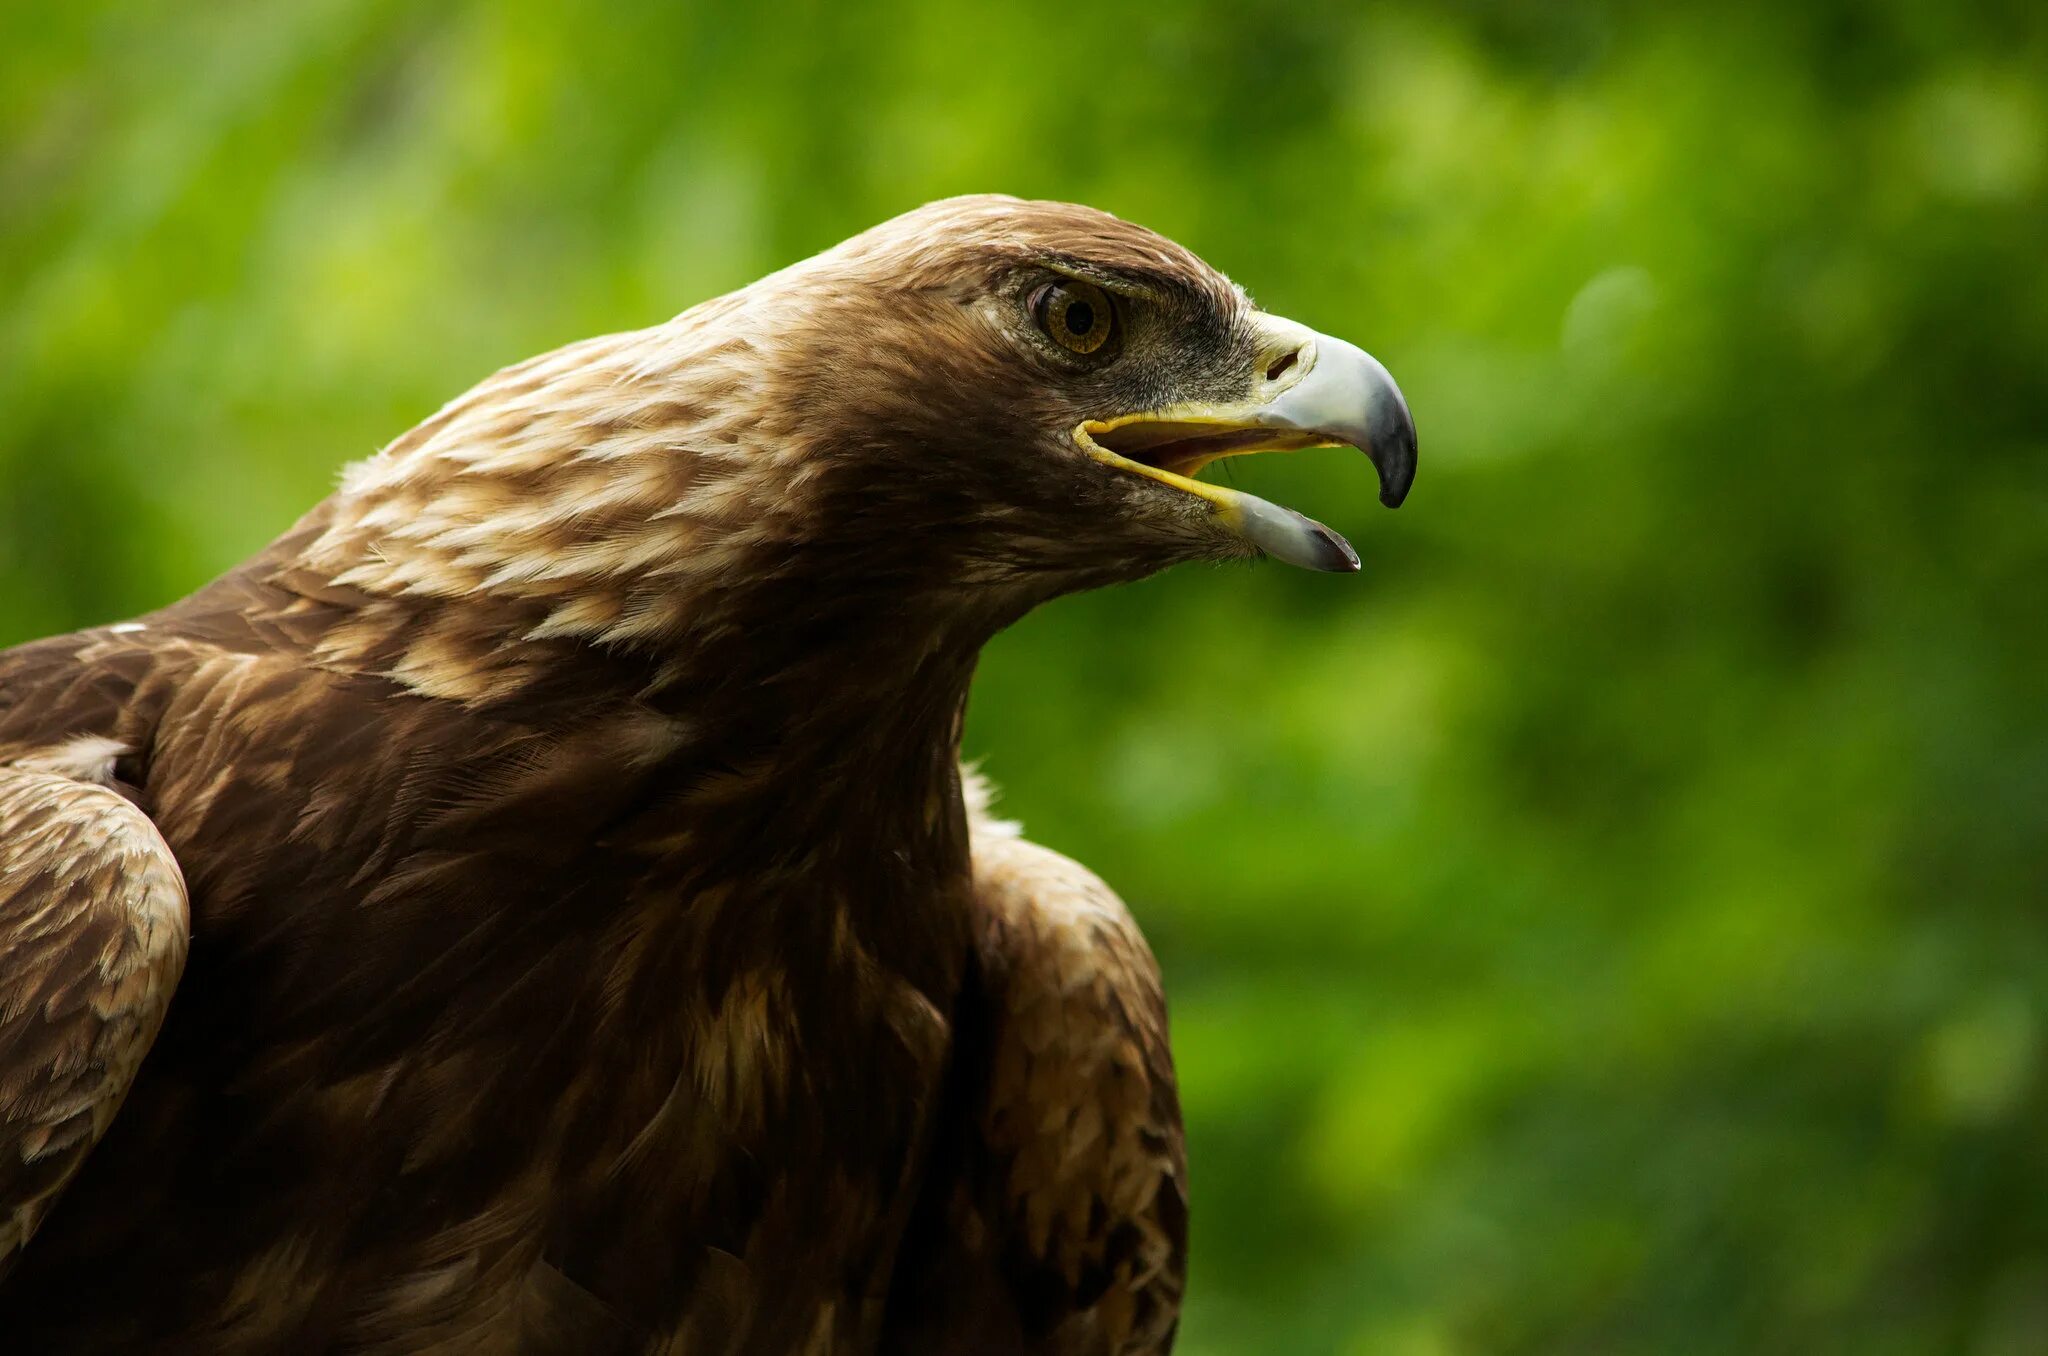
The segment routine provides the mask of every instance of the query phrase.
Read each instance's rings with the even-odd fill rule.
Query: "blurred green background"
[[[2048,1353],[2048,17],[2039,4],[1973,12],[1937,2],[1684,8],[1596,4],[1100,4],[1062,14],[1005,4],[311,3],[16,7],[0,55],[0,644],[138,613],[194,587],[278,532],[358,459],[500,364],[590,333],[648,324],[931,197],[983,189],[1086,201],[1171,233],[1246,284],[1268,308],[1368,345],[1402,378],[1422,432],[1423,471],[1404,511],[1378,511],[1365,460],[1336,451],[1232,463],[1235,482],[1325,517],[1359,546],[1362,578],[1199,568],[1045,609],[992,647],[969,739],[1033,835],[1094,865],[1129,897],[1168,970],[1193,1156],[1196,1255],[1182,1351],[1209,1353]]]

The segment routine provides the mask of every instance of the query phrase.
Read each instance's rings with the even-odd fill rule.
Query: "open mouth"
[[[1331,438],[1313,433],[1186,420],[1137,418],[1084,425],[1097,445],[1127,460],[1189,479],[1214,461],[1233,456],[1264,452],[1290,451],[1331,444]]]
[[[1215,517],[1226,529],[1270,556],[1311,570],[1341,573],[1357,572],[1360,559],[1342,536],[1315,520],[1242,491],[1206,483],[1191,477],[1209,463],[1229,456],[1332,445],[1335,439],[1322,433],[1259,427],[1217,419],[1132,416],[1120,419],[1085,422],[1075,429],[1075,438],[1089,456],[1117,470],[1155,480],[1208,502]]]
[[[1355,446],[1371,458],[1380,479],[1380,502],[1395,508],[1406,498],[1416,467],[1416,433],[1405,399],[1386,368],[1358,347],[1270,316],[1261,319],[1282,359],[1264,365],[1264,387],[1254,383],[1252,400],[1222,407],[1192,404],[1084,421],[1074,431],[1075,440],[1090,457],[1117,471],[1149,478],[1205,501],[1219,526],[1265,554],[1302,567],[1331,572],[1355,572],[1360,560],[1341,536],[1312,519],[1249,494],[1192,478],[1210,463],[1231,456],[1329,446]]]

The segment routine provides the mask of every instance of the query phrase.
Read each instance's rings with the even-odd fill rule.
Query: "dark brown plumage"
[[[1412,473],[1413,437],[1390,381],[1357,351],[1260,313],[1199,259],[1151,233],[1081,207],[982,197],[932,205],[654,329],[582,343],[502,371],[401,438],[257,558],[165,611],[0,654],[0,1270],[0,1331],[10,1352],[1165,1352],[1173,1338],[1185,1258],[1186,1184],[1159,973],[1127,912],[1091,874],[968,810],[957,756],[960,714],[980,644],[1039,601],[1186,561],[1268,552],[1327,569],[1351,561],[1339,538],[1285,510],[1181,478],[1215,455],[1333,441],[1369,442],[1392,500]]]

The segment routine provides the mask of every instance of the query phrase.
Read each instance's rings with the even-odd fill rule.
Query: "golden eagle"
[[[1181,562],[1269,555],[1323,571],[1358,568],[1340,537],[1294,512],[1190,477],[1215,457],[1340,443],[1367,450],[1391,506],[1413,478],[1415,434],[1395,383],[1360,349],[1256,310],[1240,289],[1170,240],[1081,206],[976,196],[928,205],[654,328],[577,343],[497,373],[348,473],[339,490],[253,559],[165,610],[0,654],[0,1269],[0,1345],[10,1352],[1151,1353],[1169,1349],[1181,1298],[1187,1220],[1182,1140],[1157,967],[1123,905],[1088,871],[990,821],[957,758],[962,710],[979,648],[1037,603]]]

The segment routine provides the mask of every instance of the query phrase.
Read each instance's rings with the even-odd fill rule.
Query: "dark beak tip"
[[[1380,483],[1380,502],[1387,508],[1398,508],[1405,500],[1414,481],[1417,465],[1417,444],[1411,423],[1391,437],[1375,440],[1368,454],[1375,467]]]
[[[1302,521],[1314,531],[1324,549],[1324,558],[1317,566],[1325,572],[1338,573],[1357,573],[1361,568],[1361,562],[1355,551],[1344,537],[1320,522],[1303,517]]]

